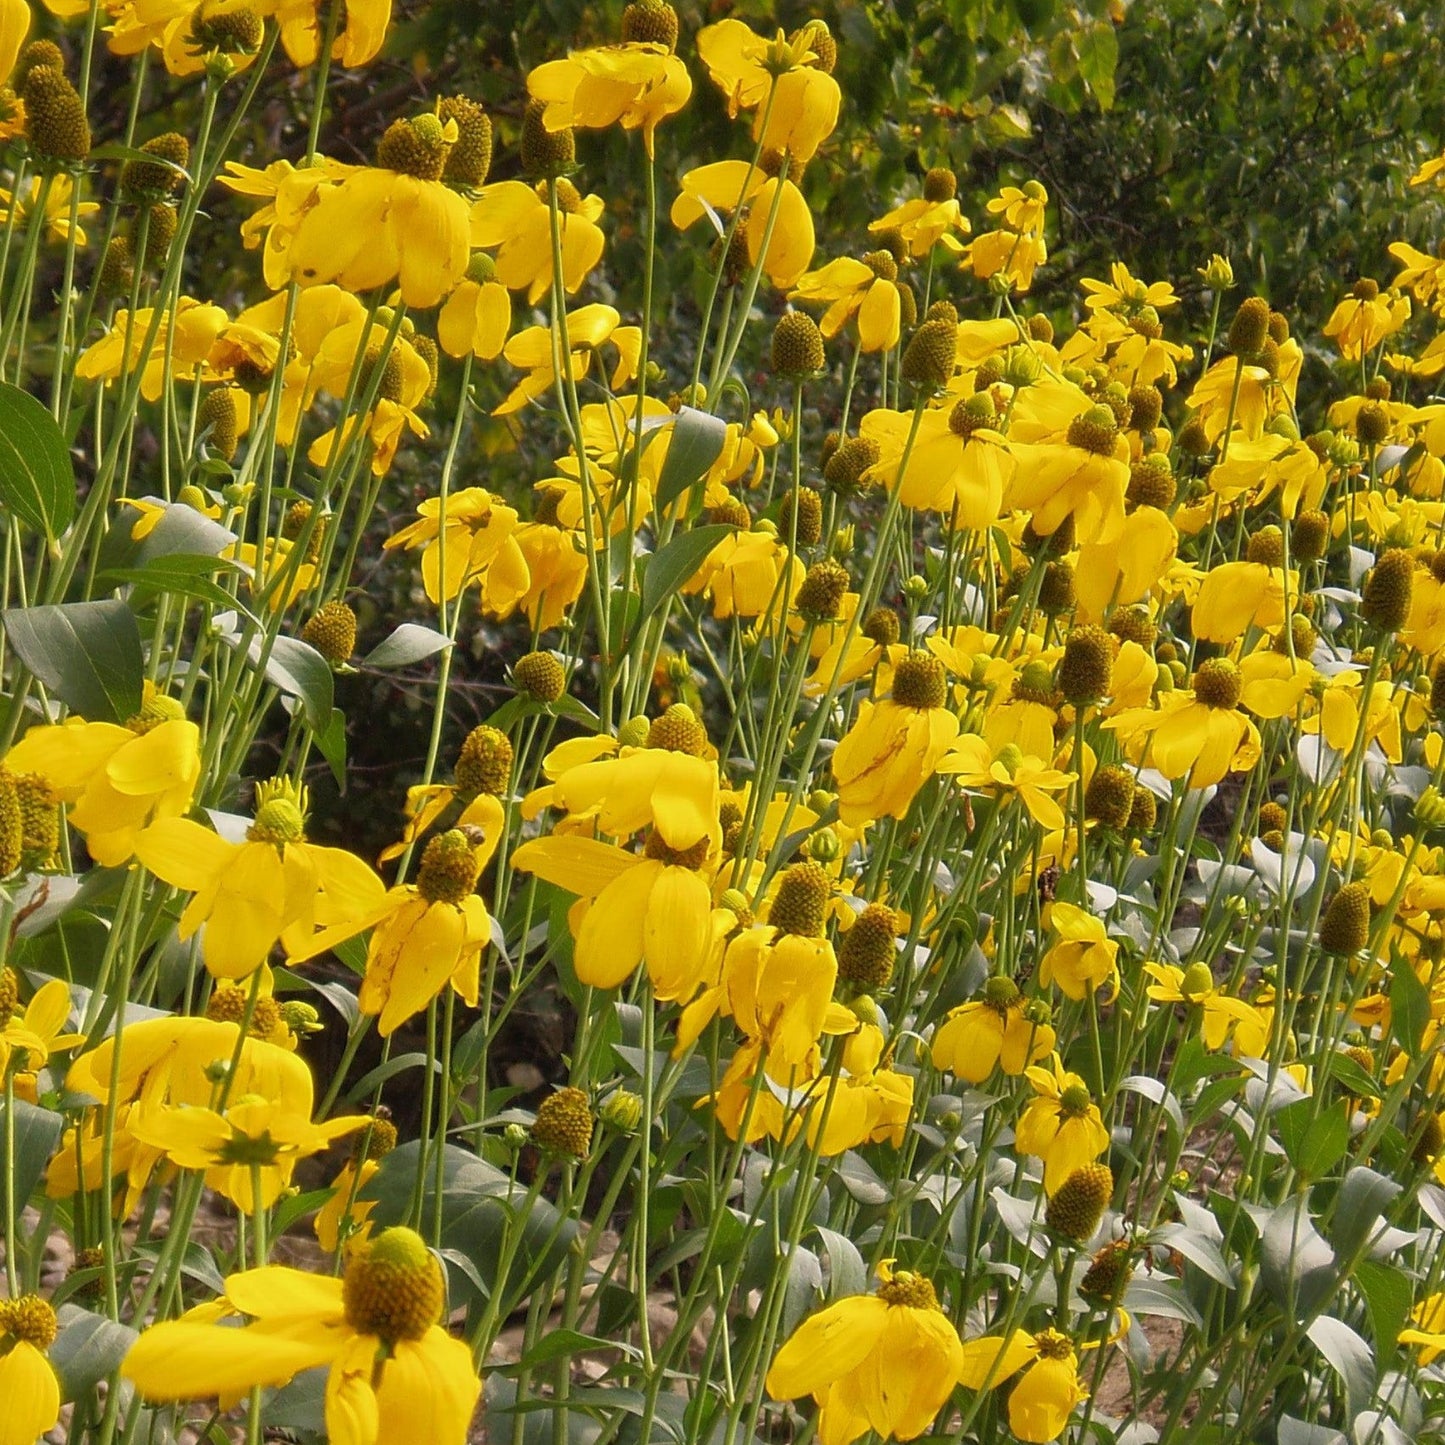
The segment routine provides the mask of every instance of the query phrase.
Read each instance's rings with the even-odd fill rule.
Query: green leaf
[[[64,1305],[57,1313],[59,1332],[46,1353],[60,1380],[63,1400],[73,1401],[114,1372],[138,1336],[135,1330],[75,1305]]]
[[[444,633],[432,628],[413,623],[402,623],[363,659],[363,665],[380,669],[394,669],[409,666],[453,646],[452,640]]]
[[[100,574],[99,581],[104,586],[130,585],[163,593],[194,598],[219,608],[236,610],[254,623],[254,616],[208,574],[221,569],[235,570],[234,565],[214,556],[179,553],[155,557],[140,566],[111,568]]]
[[[165,157],[117,142],[110,142],[89,151],[87,159],[92,161],[118,160],[124,162],[139,162],[145,164],[162,166],[188,182],[193,180],[188,170]]]
[[[345,714],[339,709],[333,708],[326,728],[318,730],[313,729],[313,736],[317,747],[329,765],[341,793],[346,793],[346,771],[347,739]]]
[[[13,1116],[8,1117],[4,1106],[0,1104],[0,1146],[8,1142],[6,1132],[12,1126],[14,1131],[13,1154],[15,1163],[14,1194],[18,1206],[23,1207],[35,1188],[63,1132],[64,1120],[61,1114],[15,1098]],[[6,1169],[4,1148],[0,1147],[0,1185],[5,1184]]]
[[[567,1328],[548,1331],[511,1369],[529,1368],[589,1350],[622,1351],[634,1356],[640,1353],[637,1349],[618,1341],[581,1333]]]
[[[134,564],[145,564],[156,558],[178,554],[209,556],[219,561],[224,553],[238,541],[236,534],[195,508],[183,503],[163,503],[158,499],[146,499],[164,507],[164,512],[146,534],[134,543]]]
[[[1115,92],[1115,73],[1118,57],[1118,42],[1113,24],[1106,20],[1094,24],[1077,37],[1076,44],[1079,74],[1089,86],[1102,109],[1106,111],[1112,109]]]
[[[1350,1278],[1363,1296],[1370,1316],[1372,1333],[1384,1358],[1393,1354],[1398,1336],[1408,1317],[1412,1301],[1412,1283],[1400,1268],[1380,1261],[1365,1259],[1357,1262]]]
[[[816,1231],[822,1241],[829,1263],[828,1297],[833,1300],[865,1292],[868,1284],[867,1268],[856,1245],[844,1235],[818,1225]]]
[[[1418,1056],[1425,1030],[1431,1019],[1431,1005],[1428,991],[1418,978],[1409,960],[1401,956],[1392,965],[1392,979],[1390,988],[1391,1020],[1391,1032],[1404,1051],[1412,1057]]]
[[[1324,1302],[1336,1284],[1335,1257],[1328,1244],[1315,1228],[1309,1216],[1307,1197],[1300,1195],[1286,1201],[1275,1209],[1261,1231],[1260,1278],[1265,1289],[1282,1309],[1293,1303],[1296,1318],[1304,1317]]]
[[[329,726],[333,709],[333,677],[330,666],[316,649],[299,639],[277,636],[265,665],[265,679],[284,693],[300,699],[313,732],[319,735]],[[259,663],[262,655],[262,640],[254,637],[247,651],[253,665]]]
[[[1354,1166],[1346,1174],[1335,1205],[1330,1231],[1331,1243],[1339,1260],[1348,1263],[1366,1242],[1387,1207],[1401,1192],[1401,1185],[1364,1166]]]
[[[52,545],[65,532],[74,516],[76,486],[73,468],[64,436],[47,408],[31,394],[9,383],[0,383],[0,501]]]
[[[727,424],[718,417],[685,405],[677,413],[667,454],[656,489],[656,506],[660,511],[703,477],[721,454],[727,435]]]
[[[1,614],[9,640],[27,667],[41,683],[87,721],[122,722],[141,710],[144,664],[140,634],[134,614],[122,601],[108,600],[9,609]]]
[[[1349,1121],[1342,1109],[1328,1107],[1314,1119],[1310,1117],[1320,1107],[1314,1098],[1306,1098],[1277,1110],[1273,1117],[1280,1141],[1291,1163],[1300,1174],[1310,1179],[1319,1179],[1344,1155],[1349,1143]]]
[[[645,622],[668,601],[695,572],[712,549],[728,537],[734,529],[721,523],[696,528],[675,537],[648,560],[643,576],[639,625]]]
[[[1307,1331],[1307,1336],[1345,1383],[1348,1415],[1351,1419],[1364,1407],[1373,1394],[1376,1377],[1375,1362],[1369,1344],[1346,1323],[1324,1314],[1312,1322]]]

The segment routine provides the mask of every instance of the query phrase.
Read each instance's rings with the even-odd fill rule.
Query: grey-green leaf
[[[74,515],[76,486],[72,464],[63,434],[45,406],[31,394],[9,383],[0,383],[0,500],[35,531],[54,543],[68,528]]]
[[[141,640],[135,617],[123,601],[109,600],[7,609],[2,620],[11,645],[35,677],[79,715],[90,721],[122,722],[140,710],[142,700],[144,665]]]
[[[663,509],[706,474],[721,453],[727,437],[727,425],[719,418],[685,405],[678,412],[656,491],[656,506]]]

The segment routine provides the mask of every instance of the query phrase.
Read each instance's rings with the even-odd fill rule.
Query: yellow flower
[[[948,408],[930,408],[923,413],[914,432],[913,414],[880,408],[869,411],[861,421],[860,434],[878,444],[879,457],[868,474],[899,490],[901,502],[909,508],[935,510],[952,526],[963,529],[985,529],[998,520],[1015,473],[1015,462],[1002,435],[994,426],[998,420],[991,399],[975,397]],[[904,452],[911,432],[914,439],[904,467]]]
[[[5,1402],[0,1425],[0,1445],[30,1445],[60,1422],[61,1393],[59,1380],[46,1352],[57,1334],[57,1319],[50,1304],[37,1295],[27,1294],[15,1299],[0,1299],[0,1398]]]
[[[221,1304],[227,1312],[249,1317],[243,1328],[213,1321],[216,1312],[155,1325],[144,1332],[125,1358],[122,1373],[144,1398],[159,1401],[217,1396],[227,1409],[257,1386],[281,1385],[308,1368],[329,1366],[324,1408],[329,1438],[338,1445],[373,1445],[377,1441],[416,1439],[443,1445],[464,1445],[480,1389],[469,1349],[439,1325],[445,1290],[440,1266],[413,1231],[396,1227],[383,1232],[349,1262],[344,1280],[324,1277],[281,1266],[269,1266],[229,1276]]]
[[[1167,514],[1156,507],[1141,506],[1125,516],[1119,537],[1113,542],[1094,541],[1081,547],[1074,571],[1078,621],[1100,623],[1109,607],[1124,607],[1141,600],[1162,579],[1177,556],[1178,535]]]
[[[681,177],[680,190],[669,212],[673,224],[683,231],[707,215],[719,235],[724,234],[718,217],[746,207],[748,213],[739,228],[747,246],[750,264],[757,265],[761,256],[763,270],[775,287],[786,288],[796,284],[811,261],[815,244],[814,224],[805,199],[790,175],[769,174],[768,169],[737,160],[724,160],[692,169]],[[763,252],[768,220],[776,205],[777,213],[773,231]]]
[[[1000,274],[1007,278],[1013,290],[1023,294],[1031,288],[1034,270],[1048,259],[1047,247],[1041,236],[1027,235],[1005,229],[983,232],[963,248],[961,266],[970,267],[976,278],[987,281]]]
[[[359,353],[365,357],[357,386],[358,393],[370,384],[369,372],[379,364],[383,370],[370,412],[348,414],[340,426],[319,434],[308,450],[308,461],[325,468],[357,429],[364,430],[372,447],[371,468],[373,475],[382,476],[391,466],[404,431],[425,438],[430,430],[416,411],[433,391],[432,367],[403,330],[388,340],[389,327],[361,316],[331,332],[321,345],[307,379],[307,386],[322,389],[341,401],[347,396]]]
[[[1065,814],[1052,794],[1066,789],[1077,776],[1054,769],[1041,759],[1024,753],[1015,744],[1006,745],[995,751],[984,737],[968,734],[956,739],[938,763],[935,771],[947,775],[955,775],[965,788],[1003,795],[1015,793],[1036,823],[1048,832],[1065,827]]]
[[[61,1034],[70,1017],[70,989],[63,980],[51,979],[38,989],[23,1012],[8,1019],[0,1031],[0,1077],[13,1065],[17,1073],[16,1087],[21,1096],[33,1100],[35,1075],[46,1066],[52,1054],[75,1048],[84,1041],[83,1036]]]
[[[720,980],[687,1006],[678,1027],[678,1050],[687,1047],[718,1012],[731,1017],[748,1037],[764,1046],[769,1071],[785,1076],[807,1064],[820,1035],[856,1030],[858,1019],[832,999],[837,976],[837,959],[828,938],[788,932],[762,923],[736,934],[728,944],[723,960]]]
[[[246,250],[261,248],[263,277],[267,286],[278,292],[285,288],[289,277],[287,253],[300,223],[326,190],[330,190],[359,168],[317,155],[310,166],[299,169],[287,160],[277,160],[258,170],[229,160],[217,181],[235,193],[264,202],[241,226],[241,234]]]
[[[1026,1370],[1008,1397],[1009,1427],[1018,1438],[1033,1445],[1045,1445],[1061,1436],[1076,1405],[1088,1397],[1078,1380],[1078,1362],[1071,1340],[1059,1332],[1048,1328],[1033,1336],[1019,1329],[1007,1337],[987,1336],[963,1343],[959,1384],[977,1390],[995,1387],[1022,1370]]]
[[[368,909],[385,891],[382,883],[363,861],[347,851],[308,844],[304,831],[305,796],[264,783],[257,788],[257,812],[244,843],[234,843],[184,817],[160,820],[139,834],[135,856],[159,878],[193,895],[182,914],[177,935],[183,942],[205,925],[201,952],[207,968],[216,978],[242,979],[262,965],[279,939],[298,949],[310,939],[318,920],[326,924]]]
[[[1104,984],[1111,982],[1115,993],[1118,987],[1117,953],[1118,944],[1108,939],[1103,921],[1071,904],[1056,901],[1050,908],[1049,927],[1059,935],[1059,941],[1045,955],[1040,965],[1039,978],[1041,986],[1046,987],[1055,982],[1066,996],[1079,1002]]]
[[[819,50],[832,42],[821,22],[812,22],[788,40],[780,29],[773,40],[758,35],[739,20],[727,19],[699,30],[696,39],[698,55],[727,102],[730,117],[742,110],[756,111],[752,137],[766,149],[788,153],[793,160],[808,161],[837,124],[842,92],[833,77],[818,67]]]
[[[495,265],[486,256],[474,257],[467,274],[442,306],[437,319],[437,338],[442,350],[456,359],[470,355],[483,360],[494,360],[502,351],[511,328],[511,300],[507,288],[495,278]]]
[[[370,62],[380,52],[390,21],[393,0],[347,0],[332,48],[332,59],[348,70]],[[281,41],[291,61],[298,66],[309,66],[318,59],[327,21],[326,0],[272,0],[273,12],[281,30]]]
[[[738,530],[716,545],[681,589],[685,595],[706,592],[713,600],[713,615],[721,620],[732,617],[751,618],[776,614],[779,607],[790,606],[806,573],[802,562],[791,554],[770,523],[749,531]]]
[[[1143,970],[1154,982],[1146,988],[1148,997],[1157,1002],[1183,1003],[1200,1007],[1202,1016],[1202,1036],[1209,1050],[1217,1051],[1222,1047],[1232,1026],[1241,1022],[1249,1023],[1255,1019],[1255,1011],[1242,1001],[1230,997],[1217,988],[1207,964],[1195,964],[1187,971],[1173,965],[1146,962]]]
[[[1009,498],[1010,506],[1032,510],[1032,526],[1038,535],[1050,535],[1072,514],[1080,544],[1106,544],[1118,538],[1124,527],[1124,500],[1130,477],[1128,440],[1118,432],[1106,407],[1094,407],[1070,424],[1065,442],[1016,443],[1011,447],[1018,466]]]
[[[882,1439],[912,1440],[925,1432],[950,1395],[963,1362],[963,1347],[948,1316],[942,1311],[930,1280],[911,1271],[895,1270],[890,1259],[879,1264],[880,1288],[873,1294],[843,1298],[803,1322],[779,1350],[766,1376],[766,1388],[774,1399],[796,1399],[810,1393],[819,1405],[818,1436],[823,1445],[848,1445],[871,1429]]]
[[[40,774],[61,801],[71,804],[68,820],[86,836],[88,850],[95,862],[108,867],[120,866],[133,855],[140,831],[154,820],[179,817],[189,810],[200,773],[200,730],[181,715],[180,704],[166,697],[149,695],[141,711],[124,726],[70,718],[64,724],[33,727],[11,750],[4,761],[14,772]]]
[[[1410,1313],[1411,1327],[1402,1330],[1397,1337],[1400,1343],[1418,1346],[1420,1366],[1429,1366],[1445,1349],[1445,1293],[1435,1293],[1414,1306]]]
[[[379,1015],[379,1031],[384,1038],[429,1003],[448,986],[471,1008],[478,998],[480,958],[491,940],[491,920],[482,898],[473,891],[481,868],[478,848],[483,839],[478,829],[453,829],[432,839],[425,848],[415,884],[397,885],[363,909],[324,928],[289,956],[295,962],[304,961],[369,928],[373,928],[358,1002],[362,1014]]]
[[[579,836],[556,836],[526,841],[513,855],[513,865],[590,902],[575,927],[574,967],[581,982],[599,988],[616,988],[643,962],[658,1000],[686,1004],[701,988],[715,981],[723,936],[736,920],[730,912],[718,915],[727,922],[720,932],[715,926],[711,893],[704,869],[711,842],[706,837],[687,850],[672,850],[658,837],[650,838],[644,857],[608,843]]]
[[[358,1166],[353,1160],[347,1162],[330,1185],[331,1196],[318,1212],[313,1224],[318,1243],[328,1252],[334,1253],[345,1244],[351,1250],[364,1241],[372,1231],[368,1217],[376,1207],[377,1201],[355,1197],[380,1171],[380,1163],[369,1157]]]
[[[74,182],[69,176],[58,174],[51,178],[45,205],[46,236],[50,241],[62,244],[74,236],[76,246],[84,247],[88,239],[78,223],[97,213],[100,205],[92,201],[81,201],[76,207],[76,224],[72,230],[71,211]],[[13,209],[15,225],[21,225],[38,199],[43,182],[40,177],[33,177],[29,182],[25,194],[17,201],[11,191],[0,187],[0,225],[9,225]]]
[[[903,239],[910,255],[916,259],[927,256],[937,242],[945,238],[951,239],[954,231],[966,234],[971,230],[969,221],[962,214],[955,194],[933,201],[926,195],[909,199],[869,224],[869,233],[896,231]]]
[[[1169,281],[1146,283],[1133,277],[1124,263],[1116,261],[1111,264],[1110,279],[1108,283],[1089,278],[1082,279],[1081,285],[1086,294],[1085,307],[1091,311],[1103,308],[1118,311],[1126,315],[1136,314],[1146,305],[1160,311],[1178,304],[1179,299]]]
[[[526,290],[529,304],[534,304],[553,287],[554,263],[550,212],[545,181],[535,187],[510,179],[485,186],[470,209],[470,239],[473,246],[496,251],[496,279],[510,290]],[[603,199],[595,194],[583,198],[569,180],[560,177],[556,182],[563,288],[569,294],[574,294],[601,258],[605,242],[597,222],[605,209]]]
[[[471,487],[449,494],[443,516],[440,498],[431,498],[417,505],[418,521],[405,526],[382,544],[388,550],[398,547],[422,551],[421,565],[423,584],[429,600],[455,600],[465,587],[481,580],[494,565],[501,565],[526,588],[525,563],[514,537],[518,517],[514,509],[501,504],[482,488]],[[445,576],[442,572],[441,536],[445,532]]]
[[[206,1185],[232,1201],[244,1213],[270,1207],[289,1185],[296,1162],[327,1148],[337,1138],[367,1126],[368,1115],[340,1116],[315,1125],[311,1120],[311,1075],[308,1066],[291,1053],[285,1054],[296,1077],[284,1104],[253,1094],[234,1094],[224,1113],[203,1106],[177,1105],[142,1106],[128,1120],[129,1133],[182,1168],[204,1170]],[[259,1198],[253,1186],[259,1181]]]
[[[834,338],[851,317],[857,316],[860,349],[866,353],[893,349],[898,343],[901,327],[901,302],[897,280],[897,266],[889,252],[871,252],[863,261],[841,256],[819,270],[803,274],[789,299],[829,306],[819,326],[824,337]]]
[[[351,292],[368,292],[396,280],[407,307],[435,307],[465,274],[470,257],[471,219],[467,201],[439,179],[458,130],[455,121],[442,122],[434,115],[423,115],[412,122],[394,121],[378,147],[378,166],[358,168],[335,186],[323,190],[302,217],[287,250],[288,277],[304,286],[334,282]]]
[[[1029,1067],[1025,1073],[1036,1094],[1025,1107],[1016,1128],[1015,1147],[1022,1154],[1038,1157],[1044,1161],[1044,1187],[1051,1196],[1073,1171],[1093,1162],[1109,1148],[1110,1136],[1082,1078],[1064,1070],[1056,1053],[1047,1067]]]
[[[1403,326],[1410,316],[1411,306],[1408,297],[1380,292],[1376,282],[1365,280],[1357,283],[1352,293],[1338,303],[1323,327],[1323,334],[1334,339],[1344,359],[1356,361]]]
[[[654,154],[656,125],[683,109],[692,93],[692,81],[683,62],[661,44],[631,42],[576,51],[564,59],[548,62],[531,70],[526,81],[530,96],[545,103],[544,124],[550,132],[571,128],[603,128],[619,122],[625,130],[641,129],[649,158]]]
[[[0,82],[8,79],[28,35],[32,19],[31,7],[27,0],[0,0]]]
[[[81,380],[114,381],[141,366],[142,370],[141,395],[150,402],[159,398],[168,378],[179,384],[205,365],[218,335],[229,319],[223,307],[200,302],[190,297],[180,297],[174,313],[163,312],[149,354],[141,354],[155,316],[152,308],[117,311],[107,334],[87,348],[77,360],[75,374]]]
[[[979,998],[950,1011],[933,1036],[931,1051],[933,1065],[973,1084],[982,1084],[998,1066],[1006,1075],[1017,1076],[1053,1052],[1057,1034],[1051,1025],[1038,1019],[1039,1006],[1025,1000],[1012,980],[998,976],[989,980]]]
[[[960,731],[959,718],[945,706],[947,696],[943,666],[934,657],[915,654],[900,660],[895,669],[891,697],[862,703],[855,723],[839,742],[832,758],[832,770],[838,785],[839,816],[848,826],[889,816],[903,818],[921,786],[934,772],[941,757]]]
[[[721,842],[718,820],[719,786],[716,762],[663,747],[624,748],[613,757],[596,757],[596,750],[610,739],[578,739],[578,756],[593,755],[572,765],[567,743],[547,756],[548,775],[553,777],[553,760],[560,764],[552,784],[529,794],[523,805],[523,817],[533,817],[544,806],[559,806],[575,818],[584,817],[595,824],[597,830],[617,839],[628,837],[651,825],[669,848],[684,853],[706,838],[715,846]]]
[[[569,352],[568,369],[573,382],[583,380],[604,343],[613,347],[618,355],[608,383],[614,391],[626,386],[635,374],[641,351],[641,328],[621,325],[621,314],[611,306],[595,302],[566,314],[566,344]],[[503,349],[503,356],[511,365],[528,373],[493,411],[493,415],[507,416],[522,409],[527,403],[551,390],[557,380],[557,357],[562,345],[549,326],[535,325],[515,334]]]
[[[515,533],[515,540],[526,564],[530,579],[527,588],[517,600],[535,635],[558,626],[581,595],[589,575],[584,533],[580,530],[539,518],[519,527]]]

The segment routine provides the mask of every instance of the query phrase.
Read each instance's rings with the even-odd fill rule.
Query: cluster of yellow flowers
[[[1416,1347],[1370,1408],[1418,1422],[1445,1342],[1445,1292],[1432,1247],[1445,1168],[1445,416],[1445,339],[1413,328],[1445,313],[1445,262],[1401,241],[1394,284],[1356,279],[1323,326],[1339,394],[1313,395],[1295,324],[1214,257],[1180,290],[1115,263],[1066,326],[1030,300],[1049,253],[1050,195],[1036,179],[1002,186],[973,226],[946,165],[822,258],[805,173],[839,122],[838,41],[820,20],[768,37],[728,17],[685,39],[666,0],[631,0],[618,41],[538,65],[511,128],[461,94],[388,124],[366,166],[319,149],[327,73],[381,53],[391,0],[44,0],[84,59],[77,69],[26,0],[0,0],[0,231],[0,476],[6,543],[0,894],[5,1289],[0,1301],[0,1445],[26,1445],[71,1410],[71,1439],[141,1438],[144,1408],[213,1399],[261,1440],[272,1391],[327,1371],[319,1415],[332,1442],[465,1441],[506,1313],[527,1304],[527,1402],[663,1421],[672,1380],[688,1382],[679,1440],[728,1439],[811,1395],[821,1441],[1085,1437],[1118,1424],[1100,1402],[1106,1369],[1127,1378],[1130,1419],[1177,1440],[1198,1421],[1239,1439],[1287,1408],[1332,1415],[1333,1386],[1288,1384],[1313,1348],[1349,1379],[1346,1426],[1365,1419],[1355,1365]],[[345,680],[356,670],[357,598],[379,564],[418,580],[435,628],[406,621],[359,664],[371,671],[437,659],[427,761],[378,860],[310,838],[312,752],[345,779]],[[203,89],[197,134],[126,132],[113,194],[95,201],[86,88],[97,39]],[[511,1015],[553,979],[576,1019],[564,1087],[523,1114],[488,1056]],[[306,154],[253,167],[231,156],[222,95],[243,115],[279,47],[318,81]],[[616,194],[583,193],[579,133],[635,131],[646,178],[640,284],[608,272]],[[749,154],[686,168],[659,202],[659,130],[693,101],[694,76],[709,80]],[[440,764],[463,625],[504,651],[512,694]],[[196,254],[201,206],[242,206],[258,299],[211,298]],[[710,279],[691,351],[666,333],[689,309],[655,285],[664,215]],[[534,442],[472,484],[453,486],[487,386],[495,425]],[[309,986],[347,1017],[341,1060],[317,1099]],[[76,1254],[62,1295],[21,1235],[31,1199]],[[206,1200],[234,1226],[221,1269],[190,1257],[187,1233]],[[101,1314],[132,1332],[88,1381],[65,1369]],[[574,1349],[592,1349],[627,1397],[569,1403]],[[274,1263],[276,1236],[309,1211],[326,1272]],[[404,1148],[381,1098],[412,1063],[426,1079]],[[1172,1369],[1152,1369],[1151,1315],[1184,1322]],[[73,288],[84,224],[104,231],[88,292]],[[349,1071],[374,1026],[382,1060],[357,1084]],[[656,1290],[672,1289],[675,1326],[656,1336]],[[84,498],[49,477],[83,456]],[[1445,187],[1445,156],[1411,182]],[[397,501],[401,465],[424,491]],[[1204,297],[1208,327],[1176,319]]]

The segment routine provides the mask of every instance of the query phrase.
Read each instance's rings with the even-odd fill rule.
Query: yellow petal
[[[776,1355],[766,1378],[766,1390],[775,1399],[794,1399],[814,1393],[857,1368],[874,1346],[889,1308],[877,1295],[860,1295],[841,1300],[803,1322]]]

